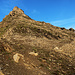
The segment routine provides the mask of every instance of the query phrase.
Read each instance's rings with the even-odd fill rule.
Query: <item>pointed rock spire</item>
[[[24,13],[24,11],[16,6],[13,8],[13,11],[17,11],[21,13]]]
[[[16,6],[17,7],[12,8],[14,9],[9,13],[9,15],[14,16],[16,13],[16,15],[19,14],[24,14],[24,11]]]
[[[17,7],[12,8],[14,9],[8,14],[10,15],[4,16],[6,17],[2,19],[5,20],[9,20],[11,18],[11,19],[14,18],[12,19],[16,18],[19,19],[17,18],[21,19],[25,19],[24,18],[28,19],[32,19],[30,17],[25,14],[24,15],[24,11],[16,6]],[[8,18],[9,18],[9,19],[5,19]]]

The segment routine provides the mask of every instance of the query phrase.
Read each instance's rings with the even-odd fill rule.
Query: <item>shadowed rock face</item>
[[[75,33],[74,33],[72,28],[68,30],[68,29],[58,27],[54,26],[49,23],[42,22],[38,21],[36,21],[32,19],[24,13],[24,11],[17,7],[14,7],[12,11],[6,16],[5,17],[1,23],[0,21],[0,58],[1,72],[5,75],[74,75],[75,73],[75,61],[74,63],[75,57]]]
[[[66,28],[61,28],[63,30]]]
[[[69,29],[69,30],[74,32],[75,30],[72,28]]]

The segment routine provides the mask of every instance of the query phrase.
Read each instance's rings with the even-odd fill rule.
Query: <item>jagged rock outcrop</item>
[[[63,30],[66,28],[61,28]]]
[[[69,29],[69,30],[74,32],[75,30],[72,28]]]
[[[27,16],[23,13],[25,12],[19,8],[17,6],[12,9],[14,10],[9,13],[10,16],[14,16],[18,14],[21,15],[19,14],[24,14],[22,15]]]
[[[30,17],[23,13],[25,12],[19,8],[17,6],[15,7],[14,7],[12,11],[7,15],[6,15],[4,19],[3,17],[3,21],[8,21],[11,22],[9,21],[14,19],[17,18],[21,19],[25,18],[28,19],[32,19]],[[9,19],[10,19],[10,20],[9,20]]]

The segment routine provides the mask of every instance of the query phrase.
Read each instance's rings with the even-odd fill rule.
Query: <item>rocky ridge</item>
[[[5,75],[74,75],[75,73],[75,54],[75,46],[74,48],[75,42],[75,34],[74,29],[67,29],[54,26],[49,23],[42,22],[38,21],[36,21],[32,19],[24,13],[24,11],[17,7],[13,7],[15,8],[6,16],[5,17],[1,23],[0,21],[0,74]]]

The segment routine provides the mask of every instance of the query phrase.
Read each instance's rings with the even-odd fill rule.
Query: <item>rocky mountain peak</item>
[[[20,13],[24,13],[24,11],[16,6],[13,8],[13,11],[16,11]]]
[[[26,16],[24,13],[24,11],[16,6],[15,6],[11,12],[9,14],[10,16],[21,15],[25,15]]]
[[[10,20],[15,18],[19,19],[23,19],[25,18],[28,19],[32,19],[30,17],[25,14],[24,15],[24,11],[16,6],[15,6],[11,12],[7,15],[6,15],[4,19],[3,17],[3,21],[7,20],[5,21]]]
[[[28,16],[24,14],[23,10],[17,7],[14,7],[12,11],[7,15],[5,17],[1,23],[0,21],[0,75],[75,75],[75,41],[75,33],[73,28],[68,29],[64,28],[57,27],[52,25],[49,23],[42,22],[40,21],[36,21],[32,19]]]

